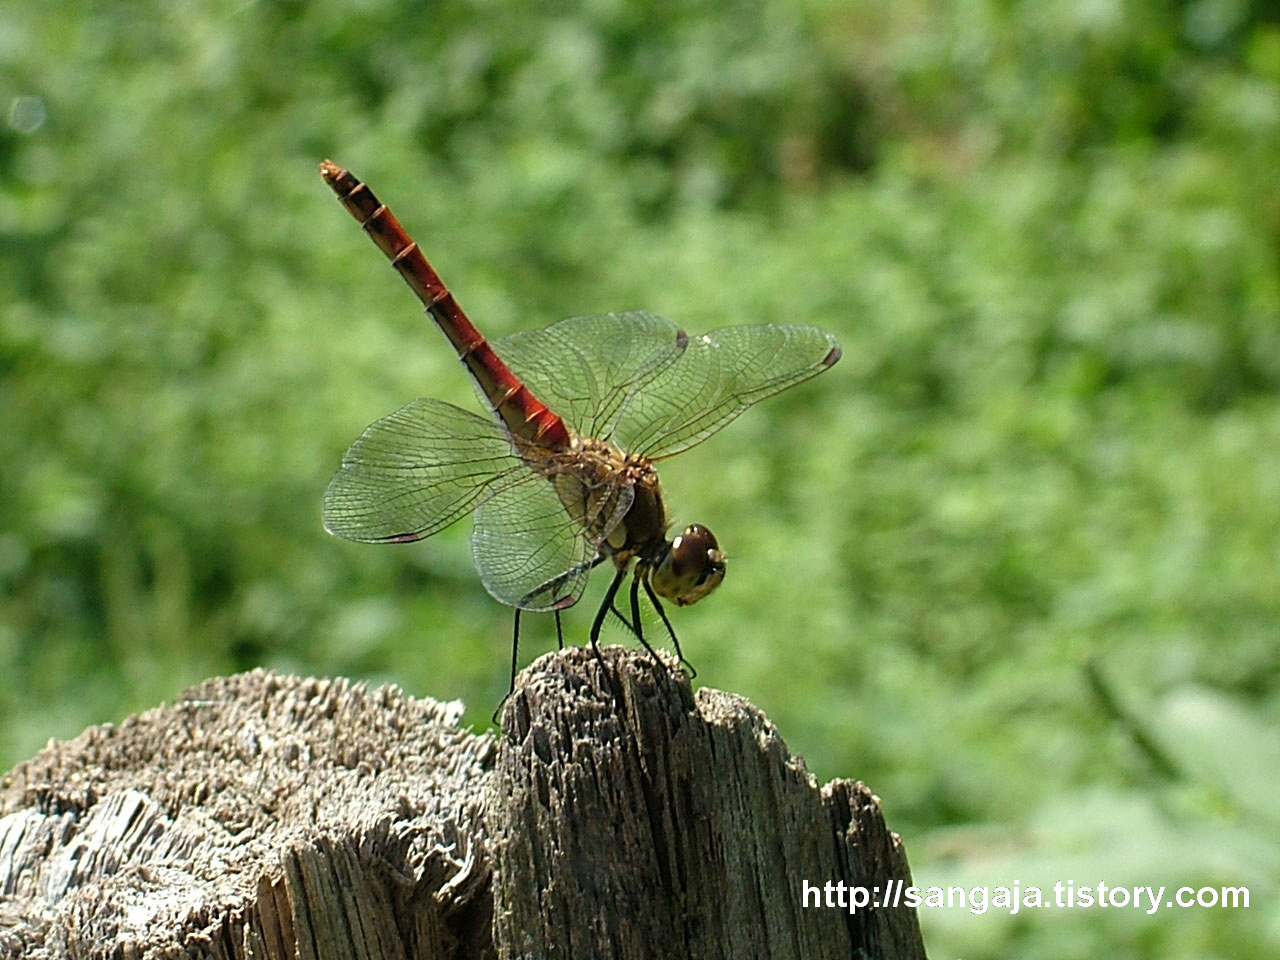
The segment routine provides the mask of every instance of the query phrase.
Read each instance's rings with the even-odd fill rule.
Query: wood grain
[[[605,648],[604,664],[577,648],[544,657],[524,672],[505,710],[503,741],[459,729],[461,706],[409,697],[396,688],[283,676],[261,671],[207,681],[167,705],[50,746],[0,780],[0,956],[32,958],[383,958],[718,957],[924,957],[915,915],[904,908],[848,911],[803,905],[802,884],[911,882],[901,844],[885,827],[876,799],[860,784],[839,780],[820,788],[764,715],[741,697],[705,688],[694,694],[682,674],[630,648]]]

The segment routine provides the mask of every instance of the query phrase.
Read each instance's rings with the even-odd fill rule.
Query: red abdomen
[[[381,204],[369,188],[348,171],[327,160],[321,164],[321,174],[349,212],[362,226],[425,306],[433,319],[451,343],[499,417],[514,436],[546,448],[560,450],[569,447],[570,434],[562,419],[537,399],[493,350],[485,338],[471,322],[420,250],[387,207]]]

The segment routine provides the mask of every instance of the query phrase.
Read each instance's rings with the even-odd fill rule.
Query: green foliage
[[[254,665],[399,682],[413,693],[464,699],[482,724],[505,687],[509,611],[488,599],[470,567],[463,524],[423,546],[373,548],[331,540],[319,529],[319,497],[342,452],[364,425],[418,395],[474,402],[449,350],[315,174],[324,155],[352,168],[395,208],[472,315],[493,337],[576,314],[642,308],[673,316],[694,331],[743,320],[816,322],[841,336],[846,358],[827,375],[761,406],[708,444],[662,466],[676,520],[707,522],[730,551],[729,577],[716,596],[674,620],[702,680],[759,702],[820,775],[867,779],[906,839],[917,881],[1250,884],[1251,910],[1066,911],[1051,917],[921,913],[934,955],[1194,956],[1275,954],[1280,863],[1274,799],[1280,683],[1280,25],[1267,5],[1243,0],[1014,4],[771,2],[543,5],[284,2],[155,5],[48,0],[6,8],[0,27],[0,590],[0,753],[16,761],[44,742],[173,696],[184,682]],[[551,624],[526,617],[526,657],[552,645]],[[602,584],[566,620],[580,638]]]

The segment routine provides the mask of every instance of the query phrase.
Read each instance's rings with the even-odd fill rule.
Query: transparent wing
[[[326,490],[323,508],[323,523],[328,532],[347,539],[368,542],[403,542],[429,537],[466,514],[498,484],[532,473],[514,453],[504,430],[498,423],[439,400],[419,399],[369,426],[350,448]]]
[[[474,563],[488,592],[501,602],[527,610],[561,609],[578,601],[589,574],[600,556],[599,546],[626,513],[634,496],[633,488],[621,481],[590,490],[570,471],[543,476],[527,471],[533,479],[502,486],[477,508],[471,541]]]
[[[658,459],[676,454],[706,439],[757,402],[828,369],[840,358],[841,348],[834,336],[818,328],[804,325],[743,325],[722,328],[701,336],[689,338],[684,350],[654,371],[639,388],[629,393],[615,416],[613,440],[625,450]]]
[[[674,321],[646,312],[636,311],[569,318],[539,330],[518,332],[492,343],[496,352],[539,399],[564,419],[579,435],[607,440],[613,433],[614,423],[626,400],[680,356],[686,335]]]

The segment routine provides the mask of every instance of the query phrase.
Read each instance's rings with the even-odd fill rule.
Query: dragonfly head
[[[650,581],[656,593],[680,606],[689,605],[698,601],[714,590],[724,578],[726,568],[725,557],[711,531],[698,524],[692,524],[672,540],[658,563],[653,567]]]

